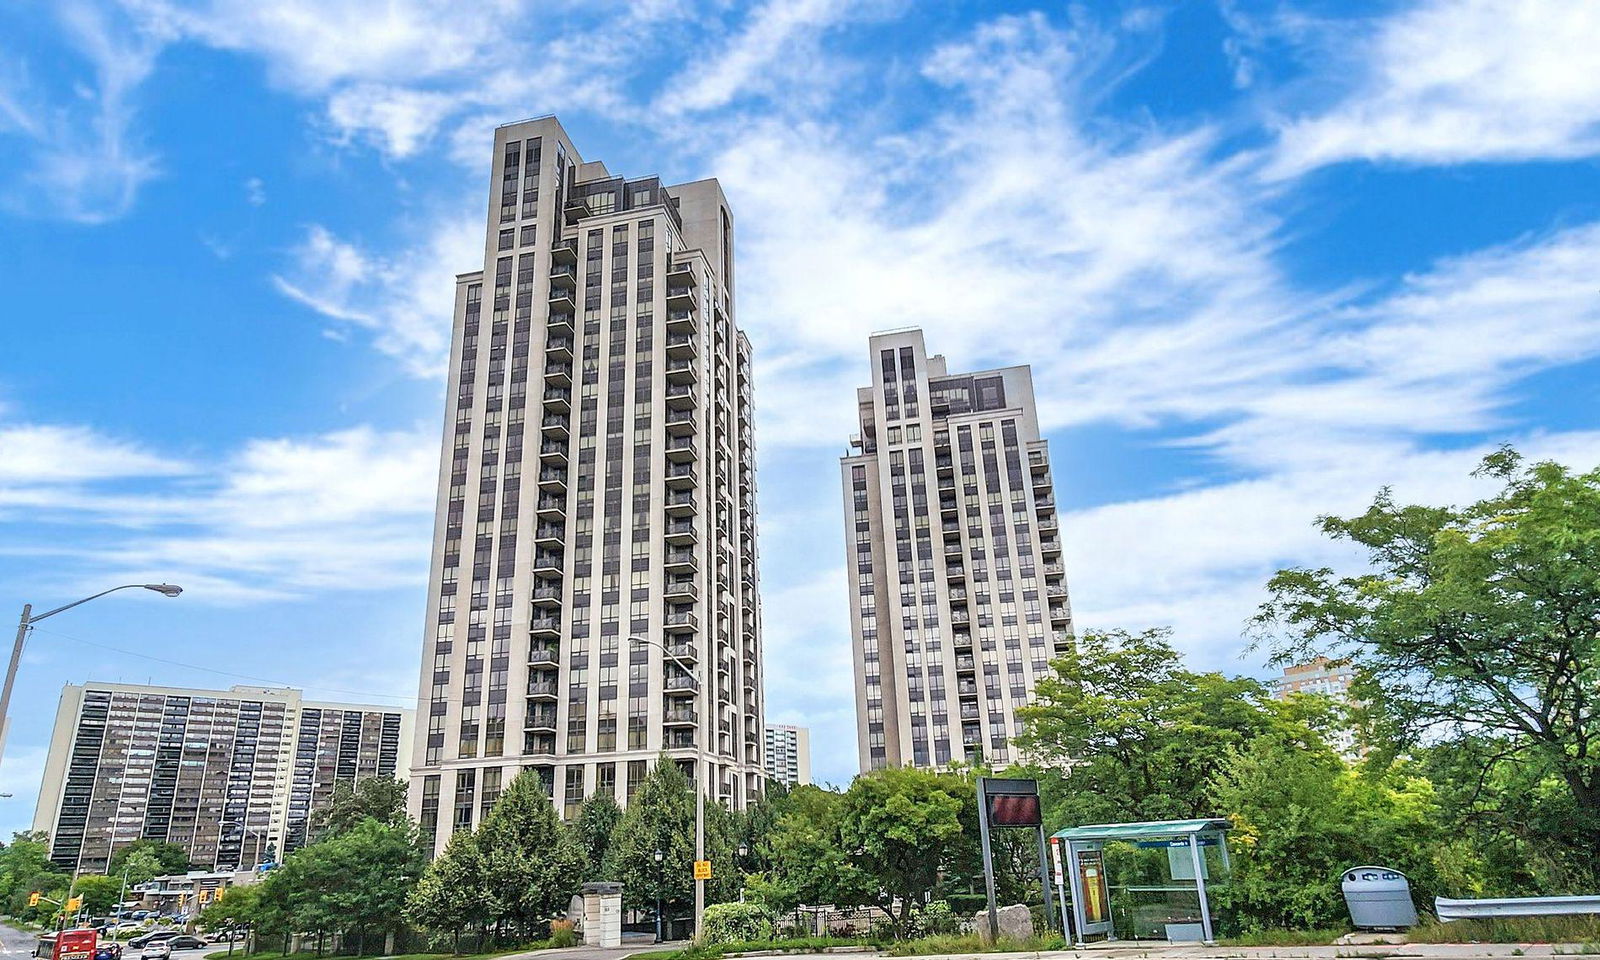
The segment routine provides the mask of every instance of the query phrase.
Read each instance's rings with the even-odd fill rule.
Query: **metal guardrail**
[[[1494,917],[1574,915],[1600,914],[1600,895],[1481,899],[1461,899],[1435,898],[1436,914],[1441,921]]]

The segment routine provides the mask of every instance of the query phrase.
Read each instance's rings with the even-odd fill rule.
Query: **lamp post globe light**
[[[697,862],[705,859],[705,837],[704,778],[707,765],[705,738],[706,719],[711,713],[704,702],[706,693],[698,666],[691,668],[660,641],[647,637],[631,635],[628,641],[647,644],[659,648],[664,656],[687,674],[693,685],[699,718],[695,726],[696,774],[694,779],[695,815],[695,858]],[[694,936],[696,943],[701,940],[703,922],[705,881],[697,877],[694,881]]]
[[[659,848],[654,851],[653,858],[657,868],[657,890],[655,923],[656,927],[656,933],[655,942],[661,943],[663,939],[662,898],[661,892],[662,878],[662,864],[664,860],[664,852]]]
[[[24,604],[3,686],[0,690],[0,757],[3,757],[5,737],[9,726],[9,705],[21,657],[29,631],[39,622],[64,611],[116,591],[128,589],[146,589],[170,598],[176,597],[182,593],[181,586],[165,583],[129,584],[121,585],[33,616],[31,604]]]

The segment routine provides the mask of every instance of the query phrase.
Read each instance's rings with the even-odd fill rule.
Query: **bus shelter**
[[[1085,944],[1089,935],[1117,939],[1113,919],[1113,891],[1125,899],[1142,899],[1146,906],[1142,913],[1129,910],[1127,922],[1132,935],[1159,928],[1167,940],[1215,942],[1207,891],[1207,876],[1216,868],[1224,876],[1230,871],[1226,839],[1229,822],[1220,818],[1079,826],[1058,831],[1050,838],[1071,894],[1074,935],[1079,946]],[[1125,875],[1112,885],[1107,870],[1107,843],[1131,844],[1132,851],[1122,857]]]

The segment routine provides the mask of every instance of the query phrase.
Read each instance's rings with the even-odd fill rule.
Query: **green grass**
[[[485,953],[453,955],[448,953],[417,953],[394,955],[383,960],[487,960],[539,948],[536,944],[520,947]],[[315,950],[302,951],[296,954],[282,954],[269,949],[248,956],[255,958],[273,958],[294,957],[302,960],[316,957]],[[228,953],[226,949],[205,954],[205,960],[228,960]],[[335,954],[330,951],[324,953],[324,960],[342,960],[353,958],[354,954]],[[247,956],[241,948],[236,948],[232,960],[243,960]],[[366,957],[375,958],[382,956],[382,950],[367,952]]]
[[[1577,945],[1576,949],[1568,950],[1558,947],[1554,949],[1553,953],[1557,955],[1600,955],[1600,942],[1586,942]]]
[[[1549,917],[1512,917],[1460,920],[1447,923],[1425,922],[1407,932],[1407,941],[1414,943],[1564,943],[1588,945],[1600,941],[1600,917],[1586,916],[1553,916]]]
[[[954,954],[998,952],[1036,952],[1062,950],[1066,946],[1064,938],[1058,935],[1037,936],[1020,941],[1002,938],[992,943],[985,944],[976,933],[937,935],[912,940],[898,941],[888,944],[886,951],[890,956],[922,956]]]
[[[1333,944],[1338,938],[1349,932],[1347,928],[1326,928],[1306,930],[1276,930],[1256,931],[1218,940],[1219,945],[1257,947],[1327,945]]]

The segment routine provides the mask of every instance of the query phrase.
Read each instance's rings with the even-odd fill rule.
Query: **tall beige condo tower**
[[[927,356],[922,331],[913,329],[871,336],[872,386],[858,390],[860,428],[842,465],[858,723],[858,750],[863,771],[896,765],[939,766],[954,760],[1016,760],[1009,740],[1019,729],[1014,709],[1026,703],[1055,653],[1071,642],[1072,630],[1046,445],[1038,428],[1029,366],[951,375],[942,356]]]
[[[558,121],[549,117],[500,126],[495,135],[483,268],[458,277],[411,792],[412,811],[437,850],[454,830],[476,825],[515,775],[532,767],[568,816],[595,790],[626,801],[663,751],[722,803],[739,807],[761,790],[763,721],[750,344],[734,323],[733,221],[717,180],[668,186],[656,179],[615,177],[598,161],[584,162]],[[705,678],[701,688],[661,647]]]

